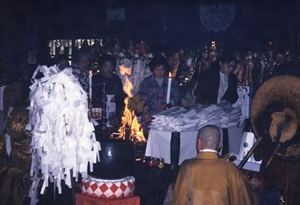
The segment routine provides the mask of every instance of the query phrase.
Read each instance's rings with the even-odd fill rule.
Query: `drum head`
[[[263,83],[256,92],[252,102],[250,115],[251,125],[256,138],[263,137],[262,144],[272,154],[278,143],[282,143],[275,156],[287,159],[297,159],[300,155],[300,128],[299,124],[300,118],[300,78],[296,76],[286,74],[272,77]]]

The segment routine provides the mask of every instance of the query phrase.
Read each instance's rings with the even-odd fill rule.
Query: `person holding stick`
[[[199,152],[195,158],[184,161],[180,168],[175,184],[171,202],[172,205],[187,204],[231,205],[233,204],[254,205],[259,205],[259,196],[257,190],[260,186],[260,181],[253,177],[250,182],[243,173],[238,168],[234,163],[220,158],[217,151],[222,145],[220,138],[220,129],[213,125],[206,125],[200,129],[197,139],[197,148]]]

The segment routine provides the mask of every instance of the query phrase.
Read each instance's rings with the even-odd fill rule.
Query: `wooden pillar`
[[[295,184],[296,178],[295,167],[295,163],[291,162],[287,162],[289,163],[286,163],[285,172],[286,176],[285,177],[284,197],[285,204],[295,204],[294,202]]]

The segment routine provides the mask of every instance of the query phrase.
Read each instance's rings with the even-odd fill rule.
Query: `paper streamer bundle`
[[[236,107],[232,107],[230,103],[222,105],[217,105],[213,104],[205,106],[200,104],[195,104],[192,108],[188,109],[178,106],[173,107],[167,110],[165,110],[153,116],[153,119],[151,123],[150,128],[156,130],[165,130],[179,132],[193,130],[199,130],[203,126],[208,124],[212,124],[217,126],[221,128],[236,127],[244,120],[241,116],[242,115],[240,106]]]
[[[32,146],[31,150],[32,156],[32,163],[30,172],[33,182],[29,195],[32,201],[31,204],[36,204],[37,200],[37,188],[40,177],[44,180],[41,190],[42,194],[48,185],[49,180],[55,183],[59,193],[62,193],[61,180],[64,180],[67,186],[71,188],[71,177],[78,178],[78,173],[81,173],[84,180],[87,176],[88,163],[90,163],[90,169],[93,169],[92,165],[97,162],[100,146],[99,142],[96,142],[93,124],[89,121],[88,114],[88,104],[87,95],[80,85],[75,76],[73,76],[71,68],[67,68],[59,73],[57,67],[38,66],[33,77],[35,83],[31,86],[29,113],[30,121],[26,128],[32,132]],[[34,79],[37,72],[42,72],[45,76],[40,79]],[[71,176],[71,169],[73,174]]]

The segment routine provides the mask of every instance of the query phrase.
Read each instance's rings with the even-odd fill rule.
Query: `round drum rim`
[[[286,75],[280,75],[274,76],[269,79],[262,84],[257,91],[254,96],[252,101],[250,113],[250,119],[252,128],[256,138],[263,137],[262,143],[265,148],[271,153],[273,152],[278,142],[274,141],[274,137],[271,137],[271,122],[273,127],[274,124],[273,113],[284,113],[287,117],[291,117],[294,125],[296,124],[295,133],[292,137],[287,140],[281,139],[282,143],[280,148],[275,156],[286,159],[294,160],[300,157],[300,87],[300,78],[294,75],[284,74]]]

